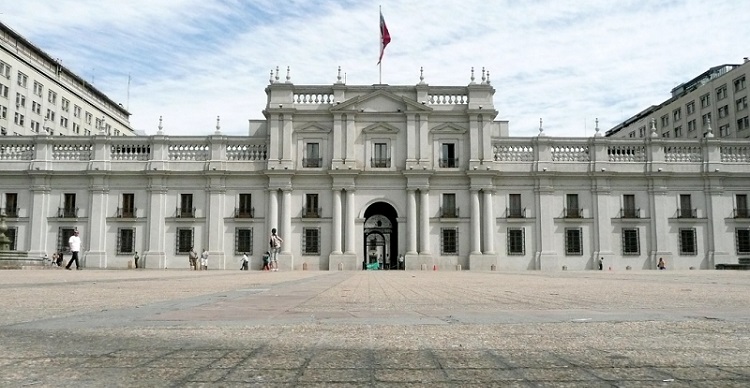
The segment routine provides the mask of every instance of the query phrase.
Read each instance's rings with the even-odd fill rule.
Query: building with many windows
[[[748,76],[750,72],[750,60],[744,58],[744,64],[727,64],[713,67],[697,77],[672,89],[672,97],[660,104],[649,107],[606,132],[607,137],[645,138],[651,135],[652,122],[658,136],[666,138],[679,139],[702,138],[710,132],[717,137],[726,139],[741,138],[750,138],[750,109],[748,109]]]
[[[4,24],[0,23],[0,136],[62,135],[69,136],[87,136],[103,132],[112,136],[130,136],[134,134],[129,122],[129,112],[120,104],[116,103],[50,56]]]
[[[269,246],[269,231],[275,227],[284,241],[279,258],[281,270],[354,270],[366,267],[399,268],[398,256],[403,255],[405,269],[522,270],[594,270],[600,258],[612,270],[653,269],[661,256],[671,269],[709,269],[750,256],[750,168],[750,140],[732,138],[666,139],[655,132],[644,138],[610,138],[598,135],[588,138],[508,137],[508,123],[496,120],[498,113],[493,104],[494,89],[485,73],[475,83],[473,72],[466,86],[432,86],[421,77],[417,85],[346,85],[340,78],[331,85],[301,85],[279,80],[278,69],[268,82],[264,120],[252,121],[248,136],[223,136],[218,119],[216,133],[205,137],[148,136],[120,137],[99,133],[81,137],[25,136],[0,138],[0,196],[15,249],[39,256],[65,247],[67,238],[77,228],[84,244],[83,264],[95,268],[125,268],[136,250],[147,268],[187,268],[190,247],[209,250],[211,268],[235,268],[242,253],[250,253],[252,269],[261,269],[260,259]]]

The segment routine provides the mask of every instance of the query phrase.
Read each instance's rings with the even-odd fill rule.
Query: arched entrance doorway
[[[369,206],[365,212],[364,233],[364,257],[362,265],[363,269],[376,267],[382,269],[398,269],[398,233],[397,214],[394,208],[390,204],[383,202],[378,202]]]

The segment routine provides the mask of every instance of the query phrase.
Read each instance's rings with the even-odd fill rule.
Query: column
[[[206,220],[206,231],[207,237],[205,241],[208,241],[208,249],[211,265],[217,268],[227,269],[227,265],[225,252],[224,235],[223,231],[225,230],[223,208],[224,210],[224,202],[226,195],[225,186],[222,177],[209,177],[209,184],[206,208],[207,209]],[[234,264],[229,263],[230,266]]]
[[[283,136],[282,143],[282,159],[285,161],[290,161],[292,157],[292,142],[293,120],[291,114],[284,114],[282,120],[282,132]]]
[[[484,253],[493,255],[495,254],[494,247],[495,219],[493,207],[493,194],[491,190],[483,189],[484,205],[484,237]]]
[[[43,176],[32,176],[32,185],[30,189],[31,195],[31,201],[28,207],[30,223],[29,225],[33,225],[36,230],[48,230],[47,215],[50,214],[49,202],[50,198],[50,189],[47,183],[47,178]],[[30,241],[28,249],[29,251],[29,257],[42,257],[48,250],[46,233],[28,233]],[[58,248],[55,241],[53,242],[55,252]],[[22,247],[21,243],[16,246]],[[19,193],[19,203],[21,195]],[[55,213],[58,210],[54,209]]]
[[[349,114],[351,115],[347,115],[346,128],[346,148],[345,152],[347,163],[352,163],[355,161],[354,146],[356,136],[355,131],[355,126],[354,115]]]
[[[279,230],[280,235],[284,242],[281,253],[284,254],[291,254],[291,248],[292,237],[291,228],[291,189],[284,189],[282,193],[282,213],[281,226]]]
[[[407,155],[406,157],[407,161],[414,161],[417,157],[416,152],[418,143],[416,138],[415,119],[415,114],[407,114],[406,125],[406,147]]]
[[[426,119],[426,115],[417,115],[417,121],[416,125],[419,131],[418,142],[420,148],[419,161],[426,161],[430,160],[430,151],[431,143],[428,138],[429,134],[428,127],[428,120]]]
[[[346,242],[345,253],[350,254],[355,254],[355,214],[354,193],[353,189],[347,189],[346,194],[346,238]]]
[[[266,237],[270,236],[271,229],[276,228],[277,230],[279,229],[278,220],[278,189],[269,189],[268,204],[268,210],[266,232]]]
[[[471,254],[481,254],[481,250],[480,246],[481,242],[480,235],[481,230],[480,225],[480,210],[479,195],[478,190],[472,188],[471,193]]]
[[[417,230],[416,225],[417,221],[416,198],[415,189],[407,189],[407,211],[408,215],[407,220],[407,250],[406,254],[417,254]]]
[[[89,211],[89,223],[87,232],[88,236],[81,234],[83,245],[82,250],[84,254],[81,263],[83,267],[103,268],[107,268],[106,246],[105,242],[106,238],[106,219],[107,199],[109,190],[105,187],[104,176],[92,176],[92,187],[90,191],[90,195],[91,201]]]
[[[332,239],[332,245],[331,249],[333,254],[342,254],[341,247],[342,237],[341,233],[342,223],[342,212],[341,189],[333,189],[333,201],[332,208],[333,212]]]
[[[479,150],[482,146],[481,141],[479,134],[478,122],[479,120],[477,115],[470,115],[469,122],[470,159],[470,161],[478,161],[479,157]]]
[[[421,246],[419,252],[421,254],[430,254],[430,230],[429,219],[430,211],[428,190],[424,189],[420,189],[420,230],[421,234],[420,239]]]
[[[148,208],[148,219],[147,236],[145,244],[145,248],[146,252],[142,255],[143,264],[144,268],[166,268],[166,263],[165,239],[166,237],[166,226],[164,221],[167,213],[166,200],[168,191],[164,185],[164,177],[159,176],[155,176],[151,178],[149,193]],[[139,266],[142,264],[139,259]]]
[[[333,161],[335,162],[340,162],[342,158],[343,139],[342,128],[342,120],[344,120],[341,114],[334,114],[333,121],[333,128],[332,132],[333,142],[332,141]]]
[[[281,159],[280,149],[279,146],[280,142],[279,129],[279,122],[281,119],[281,115],[276,115],[272,114],[268,120],[269,126],[269,130],[268,128],[270,138],[269,142],[268,153],[268,159],[269,163],[272,161],[277,161]]]

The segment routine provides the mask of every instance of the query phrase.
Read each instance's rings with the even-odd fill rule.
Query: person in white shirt
[[[203,270],[207,270],[208,268],[208,263],[209,253],[204,249],[201,255],[200,261],[201,269]]]
[[[73,235],[69,239],[68,243],[72,256],[66,267],[67,270],[71,270],[71,264],[75,261],[77,271],[81,269],[79,263],[79,252],[81,248],[81,240],[79,236],[79,231],[75,230]]]
[[[247,253],[244,253],[241,259],[241,270],[245,270],[246,272],[249,268],[249,259],[247,255]]]

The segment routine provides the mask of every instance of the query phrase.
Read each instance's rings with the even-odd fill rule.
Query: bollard
[[[308,266],[306,262],[304,262],[302,267],[303,271],[307,270],[308,268]]]
[[[433,265],[433,271],[437,271],[437,266],[435,265]]]
[[[456,265],[456,270],[459,271],[463,270],[462,269],[462,266],[459,264]]]
[[[338,270],[341,271],[343,270],[343,263],[338,263]]]
[[[562,265],[562,270],[565,271],[569,268],[568,267],[564,265],[563,267]]]
[[[491,266],[491,271],[495,271],[496,270],[496,266],[497,265],[493,264]]]
[[[133,269],[133,261],[131,260],[129,260],[127,264],[127,268],[129,269]]]
[[[427,269],[427,268],[426,264],[421,264],[421,270],[423,270],[423,271]]]

